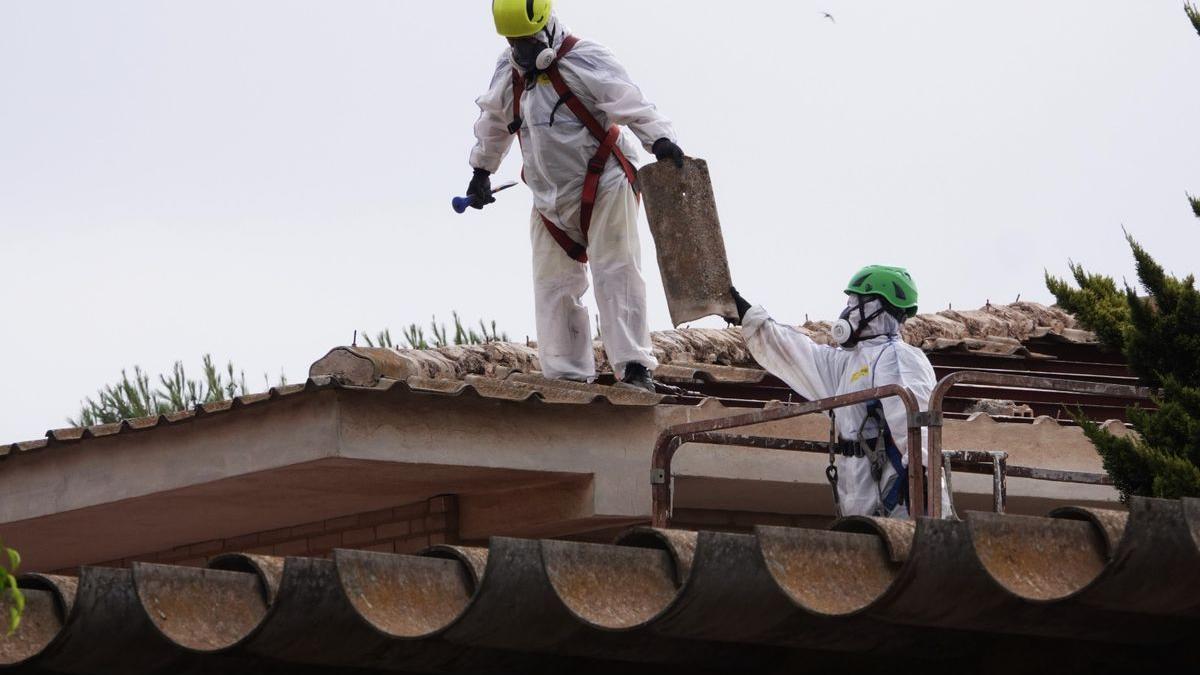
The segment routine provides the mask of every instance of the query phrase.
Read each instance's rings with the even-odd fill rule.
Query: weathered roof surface
[[[1106,351],[1091,333],[1077,329],[1073,316],[1032,302],[1002,306],[989,305],[975,311],[947,311],[915,317],[905,325],[904,339],[926,350],[939,378],[962,369],[1132,385],[1138,384],[1119,354]],[[701,395],[718,398],[728,405],[758,405],[771,400],[796,400],[796,395],[783,382],[761,369],[750,355],[740,329],[686,329],[653,333],[654,352],[662,365],[656,370],[656,379]],[[505,343],[422,350],[408,350],[338,347],[312,365],[309,376],[328,376],[367,387],[382,377],[401,379],[412,377],[459,379],[475,376],[504,379],[515,373],[537,372],[539,365],[535,346]],[[1127,407],[1147,402],[1040,391],[964,385],[955,390],[947,401],[946,412],[961,416],[979,399],[1013,400],[1016,405],[1026,405],[1036,415],[1070,420],[1067,410],[1081,409],[1095,421],[1125,420]],[[808,323],[798,328],[819,342],[832,343],[828,323]],[[602,344],[596,343],[596,359],[602,370],[601,382],[613,382]]]
[[[83,568],[79,577],[26,576],[28,610],[18,634],[0,641],[0,666],[76,673],[256,672],[290,663],[319,672],[341,668],[420,672],[539,672],[620,668],[783,672],[801,665],[852,672],[920,663],[998,672],[994,660],[1019,651],[1002,672],[1043,671],[1063,660],[1073,673],[1088,665],[1108,670],[1123,659],[1134,659],[1141,670],[1197,664],[1190,642],[1200,619],[1200,500],[1136,500],[1129,512],[1063,509],[1046,518],[970,513],[965,521],[845,519],[828,531],[759,527],[750,535],[642,529],[626,534],[614,545],[493,538],[487,549],[439,546],[419,557],[340,550],[330,560],[239,555],[217,557],[206,570],[146,564],[127,569]]]
[[[745,345],[740,329],[675,329],[652,334],[656,354],[663,365],[655,372],[658,380],[682,386],[689,394],[667,398],[609,386],[611,374],[596,385],[548,381],[536,376],[540,368],[535,347],[511,342],[420,350],[338,347],[312,365],[307,383],[279,388],[172,414],[91,427],[50,430],[44,439],[0,445],[0,457],[53,445],[188,423],[198,418],[274,401],[298,394],[332,388],[388,390],[397,385],[415,393],[477,396],[490,399],[561,404],[604,403],[619,405],[655,405],[662,402],[694,404],[704,397],[718,398],[728,405],[760,405],[765,401],[794,399],[789,387],[757,366]],[[918,316],[905,325],[904,339],[928,351],[940,377],[959,369],[1034,371],[1068,379],[1094,379],[1125,383],[1137,382],[1117,357],[1105,358],[1103,363],[1077,363],[1070,354],[1040,354],[1031,350],[1053,351],[1055,343],[1098,351],[1094,335],[1077,329],[1074,318],[1060,310],[1031,302],[961,312],[952,310]],[[1038,414],[1059,417],[1062,405],[1081,406],[1097,420],[1124,419],[1125,401],[1096,401],[1054,394],[1017,397],[1019,403],[1030,403]],[[1014,399],[1012,392],[989,389],[949,400],[948,411],[958,415],[978,398]],[[799,328],[821,342],[829,344],[828,323],[808,323]],[[608,367],[602,345],[597,342],[596,355],[602,371]]]
[[[987,305],[977,310],[966,311],[946,310],[933,314],[921,314],[905,323],[901,333],[905,341],[928,352],[951,350],[1009,355],[1030,353],[1023,343],[1031,340],[1042,339],[1082,345],[1095,345],[1099,343],[1093,333],[1080,329],[1073,316],[1057,308],[1029,302],[1020,302],[1009,305]],[[737,366],[757,367],[740,334],[740,329],[711,330],[699,329],[686,329],[654,333],[653,339],[657,356],[665,363],[682,362],[719,364]],[[830,334],[831,322],[811,322],[798,326],[801,330],[821,344],[835,344]]]
[[[1075,318],[1063,311],[1034,303],[1020,303],[1004,306],[989,305],[974,311],[947,310],[936,314],[919,315],[905,324],[904,339],[934,356],[1017,357],[1027,360],[1064,361],[1058,355],[1035,352],[1059,344],[1086,347],[1098,352],[1090,357],[1106,362],[1098,375],[1125,381],[1132,380],[1117,355],[1102,355],[1094,335],[1076,328]],[[331,376],[345,382],[367,386],[383,378],[403,380],[415,376],[444,379],[463,379],[473,375],[504,379],[514,372],[530,373],[540,371],[536,346],[509,342],[418,350],[351,347],[337,347],[310,367],[310,377]],[[771,380],[751,356],[739,328],[720,329],[685,329],[656,332],[651,335],[655,354],[662,365],[655,374],[665,380],[701,380],[715,383],[753,385]],[[828,322],[809,322],[798,328],[820,343],[833,344]],[[602,372],[612,372],[601,342],[595,343],[596,360]],[[987,365],[998,368],[1004,362],[994,361]]]
[[[1079,344],[1096,344],[1095,335],[1078,329],[1072,316],[1060,310],[1033,303],[1018,303],[1005,306],[989,305],[974,311],[946,311],[918,316],[906,323],[903,334],[906,341],[927,351],[951,350],[1005,355],[1030,354],[1023,342],[1033,339],[1046,338]],[[310,376],[336,375],[348,381],[365,384],[383,377],[402,379],[417,375],[431,378],[462,379],[469,375],[504,376],[513,371],[531,372],[540,370],[536,346],[510,343],[493,343],[484,345],[454,346],[423,350],[415,350],[348,347],[336,349],[313,365]],[[746,346],[739,328],[723,329],[686,329],[655,332],[652,337],[656,357],[664,364],[709,364],[760,370]],[[833,344],[829,322],[809,322],[799,328],[822,344]],[[596,343],[597,361],[602,370],[610,369],[602,344]]]

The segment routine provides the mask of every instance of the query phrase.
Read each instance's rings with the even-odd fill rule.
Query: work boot
[[[641,389],[652,393],[656,393],[656,384],[652,377],[652,375],[645,366],[639,363],[631,363],[626,365],[624,374],[621,380],[621,384],[629,387]]]

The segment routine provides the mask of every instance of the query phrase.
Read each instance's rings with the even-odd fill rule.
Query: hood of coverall
[[[876,297],[864,298],[860,296],[851,294],[848,299],[847,308],[851,310],[845,318],[850,324],[855,334],[859,336],[855,343],[845,346],[850,349],[876,338],[888,338],[899,335],[901,324],[893,314],[888,312],[883,301]],[[864,316],[869,319],[866,325],[860,329],[861,321]],[[866,300],[861,313],[857,308],[860,302]],[[878,314],[874,318],[870,318],[874,314]]]
[[[556,53],[570,33],[569,29],[556,15],[552,14],[545,28],[538,33],[531,37],[541,44],[535,48],[531,48],[524,45],[509,48],[509,57],[512,65],[528,78],[529,74],[536,74],[545,69],[537,67],[536,60],[538,55],[546,49],[553,49]]]

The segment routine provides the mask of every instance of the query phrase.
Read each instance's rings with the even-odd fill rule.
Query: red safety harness
[[[555,61],[545,72],[559,97],[558,105],[566,105],[599,143],[597,151],[588,163],[583,189],[580,213],[580,225],[584,240],[582,244],[573,240],[563,229],[539,213],[548,232],[571,258],[579,262],[587,262],[586,245],[594,208],[598,195],[600,181],[610,158],[616,158],[631,185],[636,187],[636,171],[631,163],[617,145],[620,135],[618,127],[614,124],[606,130],[578,97],[570,90],[559,69],[558,62],[577,45],[580,39],[573,35],[566,38],[558,51]],[[512,71],[513,99],[513,121],[509,131],[518,134],[522,125],[521,110],[521,100],[525,87],[525,78],[515,67]]]

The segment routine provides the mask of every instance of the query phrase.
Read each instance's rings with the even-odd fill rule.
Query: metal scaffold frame
[[[796,404],[787,404],[746,414],[682,424],[665,429],[656,441],[652,456],[652,525],[667,528],[671,518],[674,477],[672,471],[673,458],[683,445],[691,443],[813,453],[829,453],[830,445],[822,442],[720,432],[824,412],[892,397],[900,399],[908,414],[909,482],[910,514],[941,518],[942,472],[950,473],[951,467],[961,472],[991,474],[993,478],[993,509],[1001,514],[1006,508],[1007,494],[1006,479],[1010,477],[1049,481],[1099,485],[1112,484],[1107,475],[1009,465],[1006,452],[943,451],[942,436],[944,403],[949,392],[957,386],[983,385],[1060,392],[1150,401],[1156,392],[1147,388],[1118,384],[1058,379],[990,372],[960,371],[942,378],[931,393],[928,410],[921,412],[916,396],[907,388],[894,384],[824,399]],[[923,429],[928,429],[928,470],[922,465]]]

